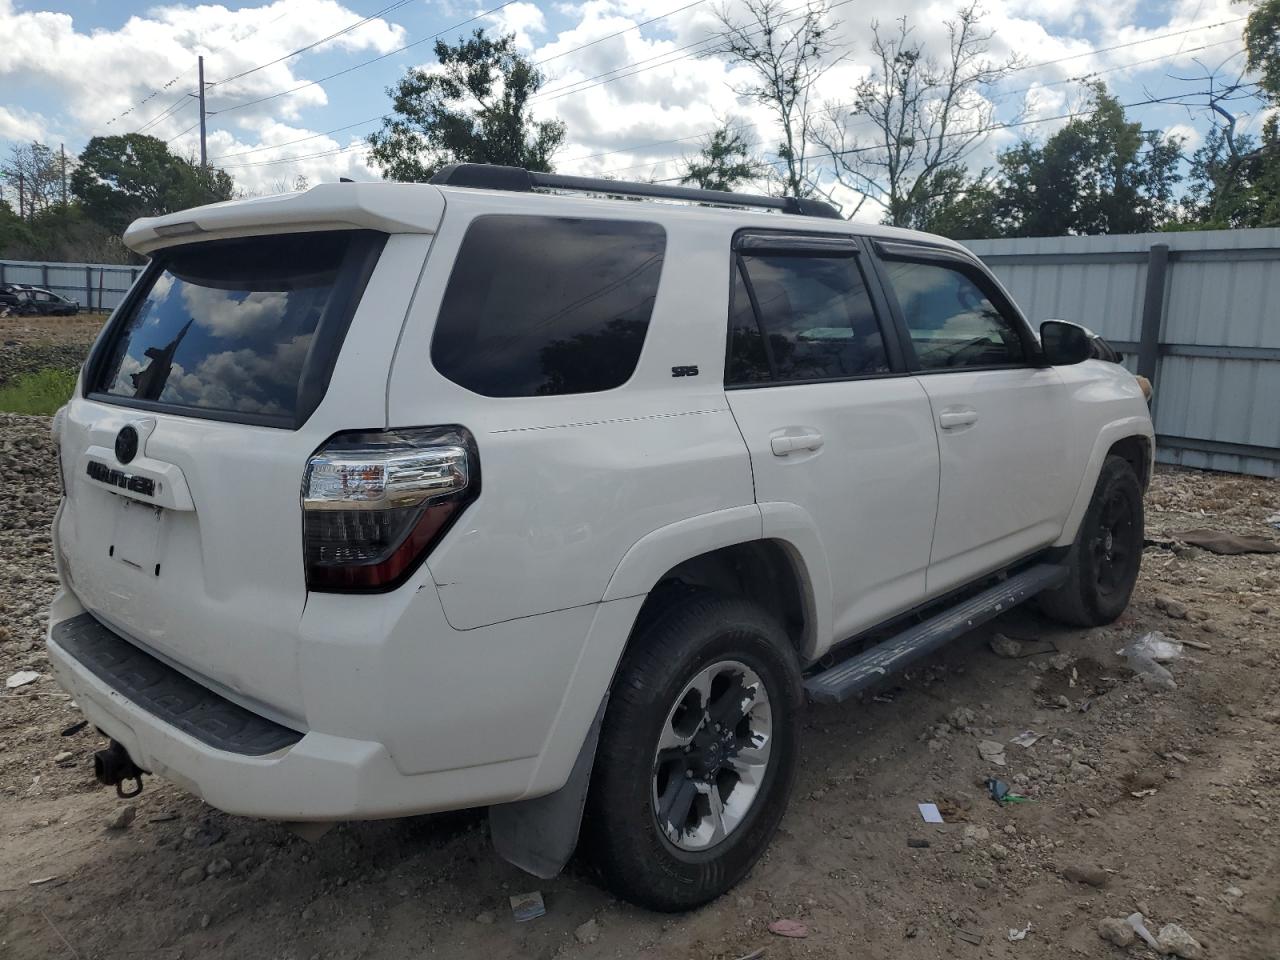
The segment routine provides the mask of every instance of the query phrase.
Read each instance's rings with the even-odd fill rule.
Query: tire
[[[1103,465],[1093,496],[1066,561],[1070,577],[1062,587],[1041,594],[1039,602],[1043,611],[1053,618],[1069,625],[1087,627],[1113,622],[1127,607],[1139,572],[1144,541],[1144,516],[1142,488],[1130,462],[1116,456],[1108,456]]]
[[[785,811],[796,773],[803,696],[798,659],[786,633],[770,615],[743,599],[699,591],[674,598],[634,638],[615,679],[600,737],[584,821],[584,854],[595,862],[608,886],[621,898],[654,910],[673,912],[691,909],[716,898],[740,882],[766,849]],[[719,818],[712,808],[712,792],[724,810]],[[726,721],[718,734],[709,713]],[[689,750],[679,745],[686,736]]]

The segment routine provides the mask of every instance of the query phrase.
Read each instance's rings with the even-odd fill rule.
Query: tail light
[[[461,426],[338,433],[309,459],[302,489],[305,564],[308,589],[318,591],[383,591],[393,589],[409,576],[479,492],[479,464],[473,436]]]

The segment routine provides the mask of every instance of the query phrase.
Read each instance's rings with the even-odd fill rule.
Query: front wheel
[[[1066,562],[1069,573],[1068,581],[1060,588],[1040,594],[1040,606],[1050,617],[1075,626],[1097,626],[1114,621],[1127,607],[1139,573],[1144,540],[1144,515],[1142,489],[1132,465],[1121,457],[1109,456],[1104,462],[1094,493]]]
[[[619,895],[642,906],[665,911],[689,910],[719,896],[741,880],[768,846],[785,810],[795,775],[802,696],[798,661],[786,633],[769,615],[745,600],[699,592],[676,600],[634,638],[615,681],[600,738],[584,826],[584,852],[597,862],[609,886]]]

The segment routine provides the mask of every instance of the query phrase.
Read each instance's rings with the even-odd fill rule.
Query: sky
[[[766,145],[777,139],[764,110],[735,94],[747,79],[746,69],[695,54],[720,28],[718,10],[739,17],[743,0],[592,0],[582,3],[433,0],[284,0],[238,4],[143,3],[132,0],[0,0],[0,154],[19,141],[39,140],[77,154],[91,136],[141,131],[163,138],[180,154],[198,154],[197,56],[205,56],[208,159],[233,175],[240,190],[250,195],[287,191],[300,175],[310,182],[381,179],[362,144],[391,106],[387,91],[409,67],[433,67],[435,38],[454,39],[478,27],[515,34],[520,48],[547,76],[534,115],[564,120],[569,136],[553,163],[558,172],[629,179],[671,178],[720,120],[733,119]],[[1185,79],[1226,61],[1225,73],[1242,67],[1240,36],[1248,3],[1211,0],[982,0],[993,59],[1020,58],[1021,65],[992,94],[998,117],[1020,125],[995,132],[969,161],[979,168],[1020,137],[1045,138],[1082,102],[1081,77],[1096,72],[1125,105],[1202,90],[1204,84]],[[830,0],[843,59],[824,74],[818,93],[822,101],[847,102],[855,85],[870,70],[870,27],[906,15],[929,50],[946,51],[945,23],[960,5],[953,0]],[[1131,118],[1182,137],[1193,150],[1209,126],[1207,110],[1176,104],[1132,106]],[[1257,130],[1261,118],[1250,113],[1240,119],[1244,130]],[[856,219],[879,219],[874,203],[859,210]],[[787,9],[801,9],[805,0],[782,0]]]

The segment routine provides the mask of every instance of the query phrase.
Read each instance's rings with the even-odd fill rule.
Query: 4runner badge
[[[150,478],[134,475],[109,467],[101,462],[90,460],[87,464],[86,472],[88,476],[96,481],[150,497],[155,496],[155,481]]]

